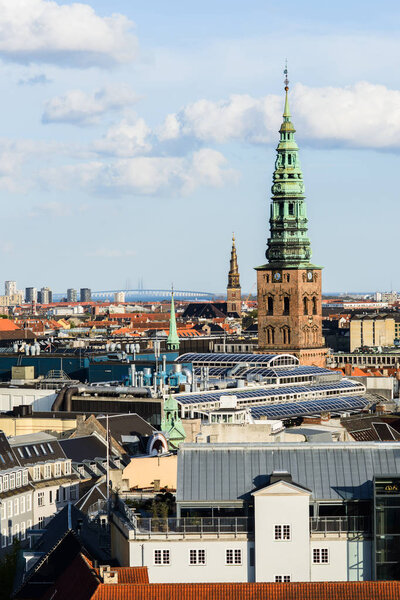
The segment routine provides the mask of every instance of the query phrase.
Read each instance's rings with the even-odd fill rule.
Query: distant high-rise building
[[[38,303],[41,304],[48,304],[52,303],[52,290],[48,287],[43,287],[38,293]]]
[[[77,302],[77,296],[78,298],[77,290],[73,288],[69,288],[68,290],[67,288],[67,301],[70,302]]]
[[[16,281],[5,281],[5,295],[8,296],[12,296],[17,294],[17,286]]]
[[[91,289],[87,288],[81,288],[80,291],[80,302],[90,302],[91,300]]]
[[[230,268],[228,276],[227,297],[227,313],[229,314],[236,313],[239,317],[241,314],[241,292],[240,279],[237,260],[235,241],[235,238],[233,234],[232,241],[232,246],[230,264]]]
[[[38,297],[38,293],[36,288],[34,287],[27,287],[25,290],[25,301],[26,303],[30,303],[37,302]]]
[[[114,295],[114,302],[118,303],[122,303],[125,302],[125,292],[121,291],[120,292],[116,292]]]

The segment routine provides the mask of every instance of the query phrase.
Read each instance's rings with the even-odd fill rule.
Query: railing
[[[166,536],[173,535],[178,535],[183,536],[195,534],[204,535],[213,534],[218,536],[223,535],[230,534],[234,536],[251,531],[252,529],[250,520],[246,517],[205,517],[201,518],[191,517],[186,517],[182,518],[136,518],[134,523],[131,521],[134,526],[136,536],[156,536],[161,534]]]
[[[340,517],[310,517],[310,533],[320,533],[326,535],[331,533],[342,534],[365,534],[371,532],[371,519],[367,516],[344,516]]]

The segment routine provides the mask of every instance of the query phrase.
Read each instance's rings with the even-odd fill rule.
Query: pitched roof
[[[367,581],[363,582],[334,582],[300,583],[219,583],[128,585],[120,584],[100,584],[92,596],[93,600],[249,600],[371,600],[388,600],[398,598],[400,594],[400,582],[394,581]]]

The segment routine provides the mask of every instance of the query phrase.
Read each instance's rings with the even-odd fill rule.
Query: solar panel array
[[[285,368],[274,369],[260,368],[251,368],[246,370],[245,375],[260,375],[263,377],[271,377],[275,378],[282,377],[291,377],[307,375],[311,375],[332,374],[331,370],[322,368],[322,367],[299,365],[301,366],[290,368],[291,367]]]
[[[267,417],[271,419],[280,419],[291,418],[309,415],[319,414],[324,411],[335,412],[351,412],[355,410],[361,410],[367,407],[369,403],[367,399],[357,396],[351,397],[341,397],[329,399],[312,400],[303,402],[276,404],[272,405],[258,406],[250,408],[251,416],[256,419],[263,417]]]
[[[212,377],[226,377],[228,373],[231,369],[231,367],[208,367],[208,375]],[[202,371],[203,367],[194,367],[193,371],[196,376],[200,376]]]
[[[259,400],[272,399],[277,396],[288,396],[298,394],[304,395],[308,393],[325,392],[333,391],[339,394],[344,391],[358,391],[363,392],[365,389],[363,385],[356,381],[342,380],[342,381],[329,384],[323,384],[310,386],[304,385],[292,385],[289,387],[265,388],[267,387],[238,388],[226,390],[216,390],[208,392],[199,393],[177,394],[175,397],[179,404],[183,405],[212,403],[219,402],[221,396],[228,396],[233,395],[239,400],[244,400],[255,401]]]
[[[268,363],[279,355],[259,354],[246,354],[224,353],[187,353],[179,356],[175,361],[179,363],[203,363],[207,364],[212,363],[231,364],[233,365],[241,362],[245,362],[254,364],[257,363],[261,364]]]

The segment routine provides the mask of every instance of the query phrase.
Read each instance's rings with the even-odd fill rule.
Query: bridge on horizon
[[[121,292],[125,293],[125,302],[147,302],[169,300],[171,299],[171,289],[166,290],[148,289],[115,289],[117,290],[92,291],[91,295],[92,301],[114,302],[114,294]],[[216,299],[217,295],[210,292],[183,290],[174,290],[174,297],[176,300],[195,301],[212,301]],[[59,301],[67,295],[65,294],[56,293],[52,295],[54,301]]]

